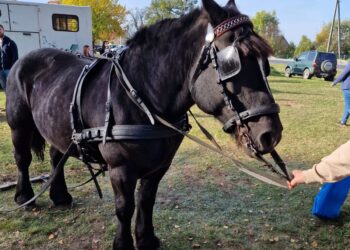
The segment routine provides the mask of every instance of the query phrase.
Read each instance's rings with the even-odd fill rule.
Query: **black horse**
[[[271,152],[281,139],[282,126],[276,109],[270,113],[268,109],[276,106],[266,80],[269,69],[267,58],[272,52],[270,47],[253,30],[252,24],[237,9],[234,0],[230,0],[225,7],[221,7],[212,0],[202,0],[203,7],[177,19],[164,20],[141,30],[127,43],[129,47],[120,61],[125,73],[145,103],[153,113],[173,123],[177,122],[195,103],[203,111],[214,116],[224,124],[227,132],[235,136],[239,144],[245,144],[245,138],[249,137],[256,150],[262,154]],[[18,183],[14,200],[20,205],[33,197],[33,192],[29,179],[28,169],[32,159],[31,148],[38,156],[43,157],[45,141],[51,145],[50,152],[53,167],[55,167],[70,143],[72,134],[69,110],[76,82],[83,68],[89,61],[64,52],[52,49],[44,49],[31,52],[16,63],[10,73],[6,93],[7,101],[6,105],[7,119],[11,128],[15,159],[18,167]],[[131,220],[136,207],[137,213],[135,235],[138,249],[155,249],[159,247],[159,239],[155,236],[152,221],[152,215],[158,184],[168,169],[183,138],[182,134],[161,139],[109,141],[105,144],[97,143],[95,147],[108,167],[110,177],[115,196],[116,213],[119,223],[113,245],[113,249],[134,249],[131,228]],[[87,128],[100,127],[104,125],[108,84],[111,76],[112,119],[114,124],[150,124],[147,115],[138,108],[127,95],[116,75],[110,73],[110,64],[100,64],[98,69],[86,79],[81,105],[83,121]],[[228,48],[238,49],[233,66],[234,75],[228,74],[228,79],[218,81],[218,71],[211,65],[219,61],[220,52]],[[50,197],[56,205],[70,204],[73,200],[67,189],[62,170],[50,187]],[[236,114],[255,109],[255,115],[244,119]],[[135,187],[140,178],[140,184],[136,205],[134,198]],[[229,57],[231,53],[224,53],[223,58],[230,61]],[[211,31],[211,26],[215,27],[215,39]]]

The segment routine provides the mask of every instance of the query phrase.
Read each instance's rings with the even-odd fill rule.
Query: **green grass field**
[[[340,219],[335,222],[324,222],[312,217],[311,210],[313,199],[320,185],[314,185],[299,187],[292,191],[280,189],[255,180],[237,171],[229,161],[196,145],[186,139],[177,154],[170,170],[161,183],[154,212],[155,231],[162,241],[162,249],[346,249],[350,249],[350,202],[346,202]],[[92,184],[70,191],[76,201],[72,209],[59,209],[52,206],[47,193],[38,199],[39,209],[32,211],[19,211],[7,214],[0,214],[0,249],[110,249],[116,227],[114,213],[113,196],[108,177],[100,177],[104,198],[100,201]],[[339,127],[337,123],[341,117],[343,102],[340,87],[331,88],[329,83],[320,79],[304,80],[299,77],[285,78],[282,74],[284,66],[274,65],[269,81],[276,100],[281,106],[281,118],[284,128],[282,140],[277,149],[290,168],[308,168],[334,149],[350,138],[350,127]],[[4,93],[0,91],[0,183],[16,179],[16,169],[12,153],[11,137],[4,113],[5,101]],[[200,115],[199,120],[212,132],[224,149],[246,163],[258,167],[258,163],[248,158],[235,146],[235,142],[222,132],[221,125],[209,116]],[[69,185],[76,184],[88,178],[88,173],[79,162],[71,159],[66,167],[66,174]],[[42,163],[35,160],[31,167],[31,176],[49,172],[49,158]],[[0,193],[0,207],[7,208],[14,207],[14,190]],[[199,130],[195,127],[191,133],[200,136]],[[34,184],[36,192],[41,184]],[[201,114],[198,109],[194,109],[194,113]]]

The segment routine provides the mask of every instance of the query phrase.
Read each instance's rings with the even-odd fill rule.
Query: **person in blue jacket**
[[[334,81],[332,85],[333,86],[341,82],[343,82],[342,84],[342,88],[344,99],[344,112],[340,123],[341,123],[342,126],[345,126],[350,115],[350,61],[346,66],[344,70],[342,72]]]
[[[18,58],[18,51],[17,46],[15,42],[5,35],[5,31],[3,25],[0,24],[0,83],[1,87],[5,90],[6,89],[6,85],[7,77],[11,68]]]

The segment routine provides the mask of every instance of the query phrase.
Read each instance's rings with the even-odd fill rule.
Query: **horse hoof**
[[[71,195],[67,192],[66,193],[58,195],[51,195],[50,193],[50,198],[53,202],[56,207],[71,207],[72,205],[73,199]]]
[[[135,250],[134,246],[133,245],[133,241],[131,240],[123,240],[119,238],[115,238],[113,244],[113,250]]]
[[[137,245],[138,249],[139,250],[155,250],[160,249],[160,240],[155,236],[151,237],[153,238],[138,241]]]
[[[16,194],[14,199],[17,204],[20,205],[24,204],[25,203],[31,199],[31,198],[35,196],[32,194],[20,194],[22,195]],[[30,203],[25,207],[29,207],[33,206],[34,208],[35,204],[35,201],[34,201]]]

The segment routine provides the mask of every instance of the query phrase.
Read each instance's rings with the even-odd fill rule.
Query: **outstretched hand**
[[[294,177],[290,182],[287,182],[288,186],[289,191],[290,190],[297,186],[298,184],[302,184],[305,183],[304,175],[303,174],[301,170],[293,170],[292,173]]]

